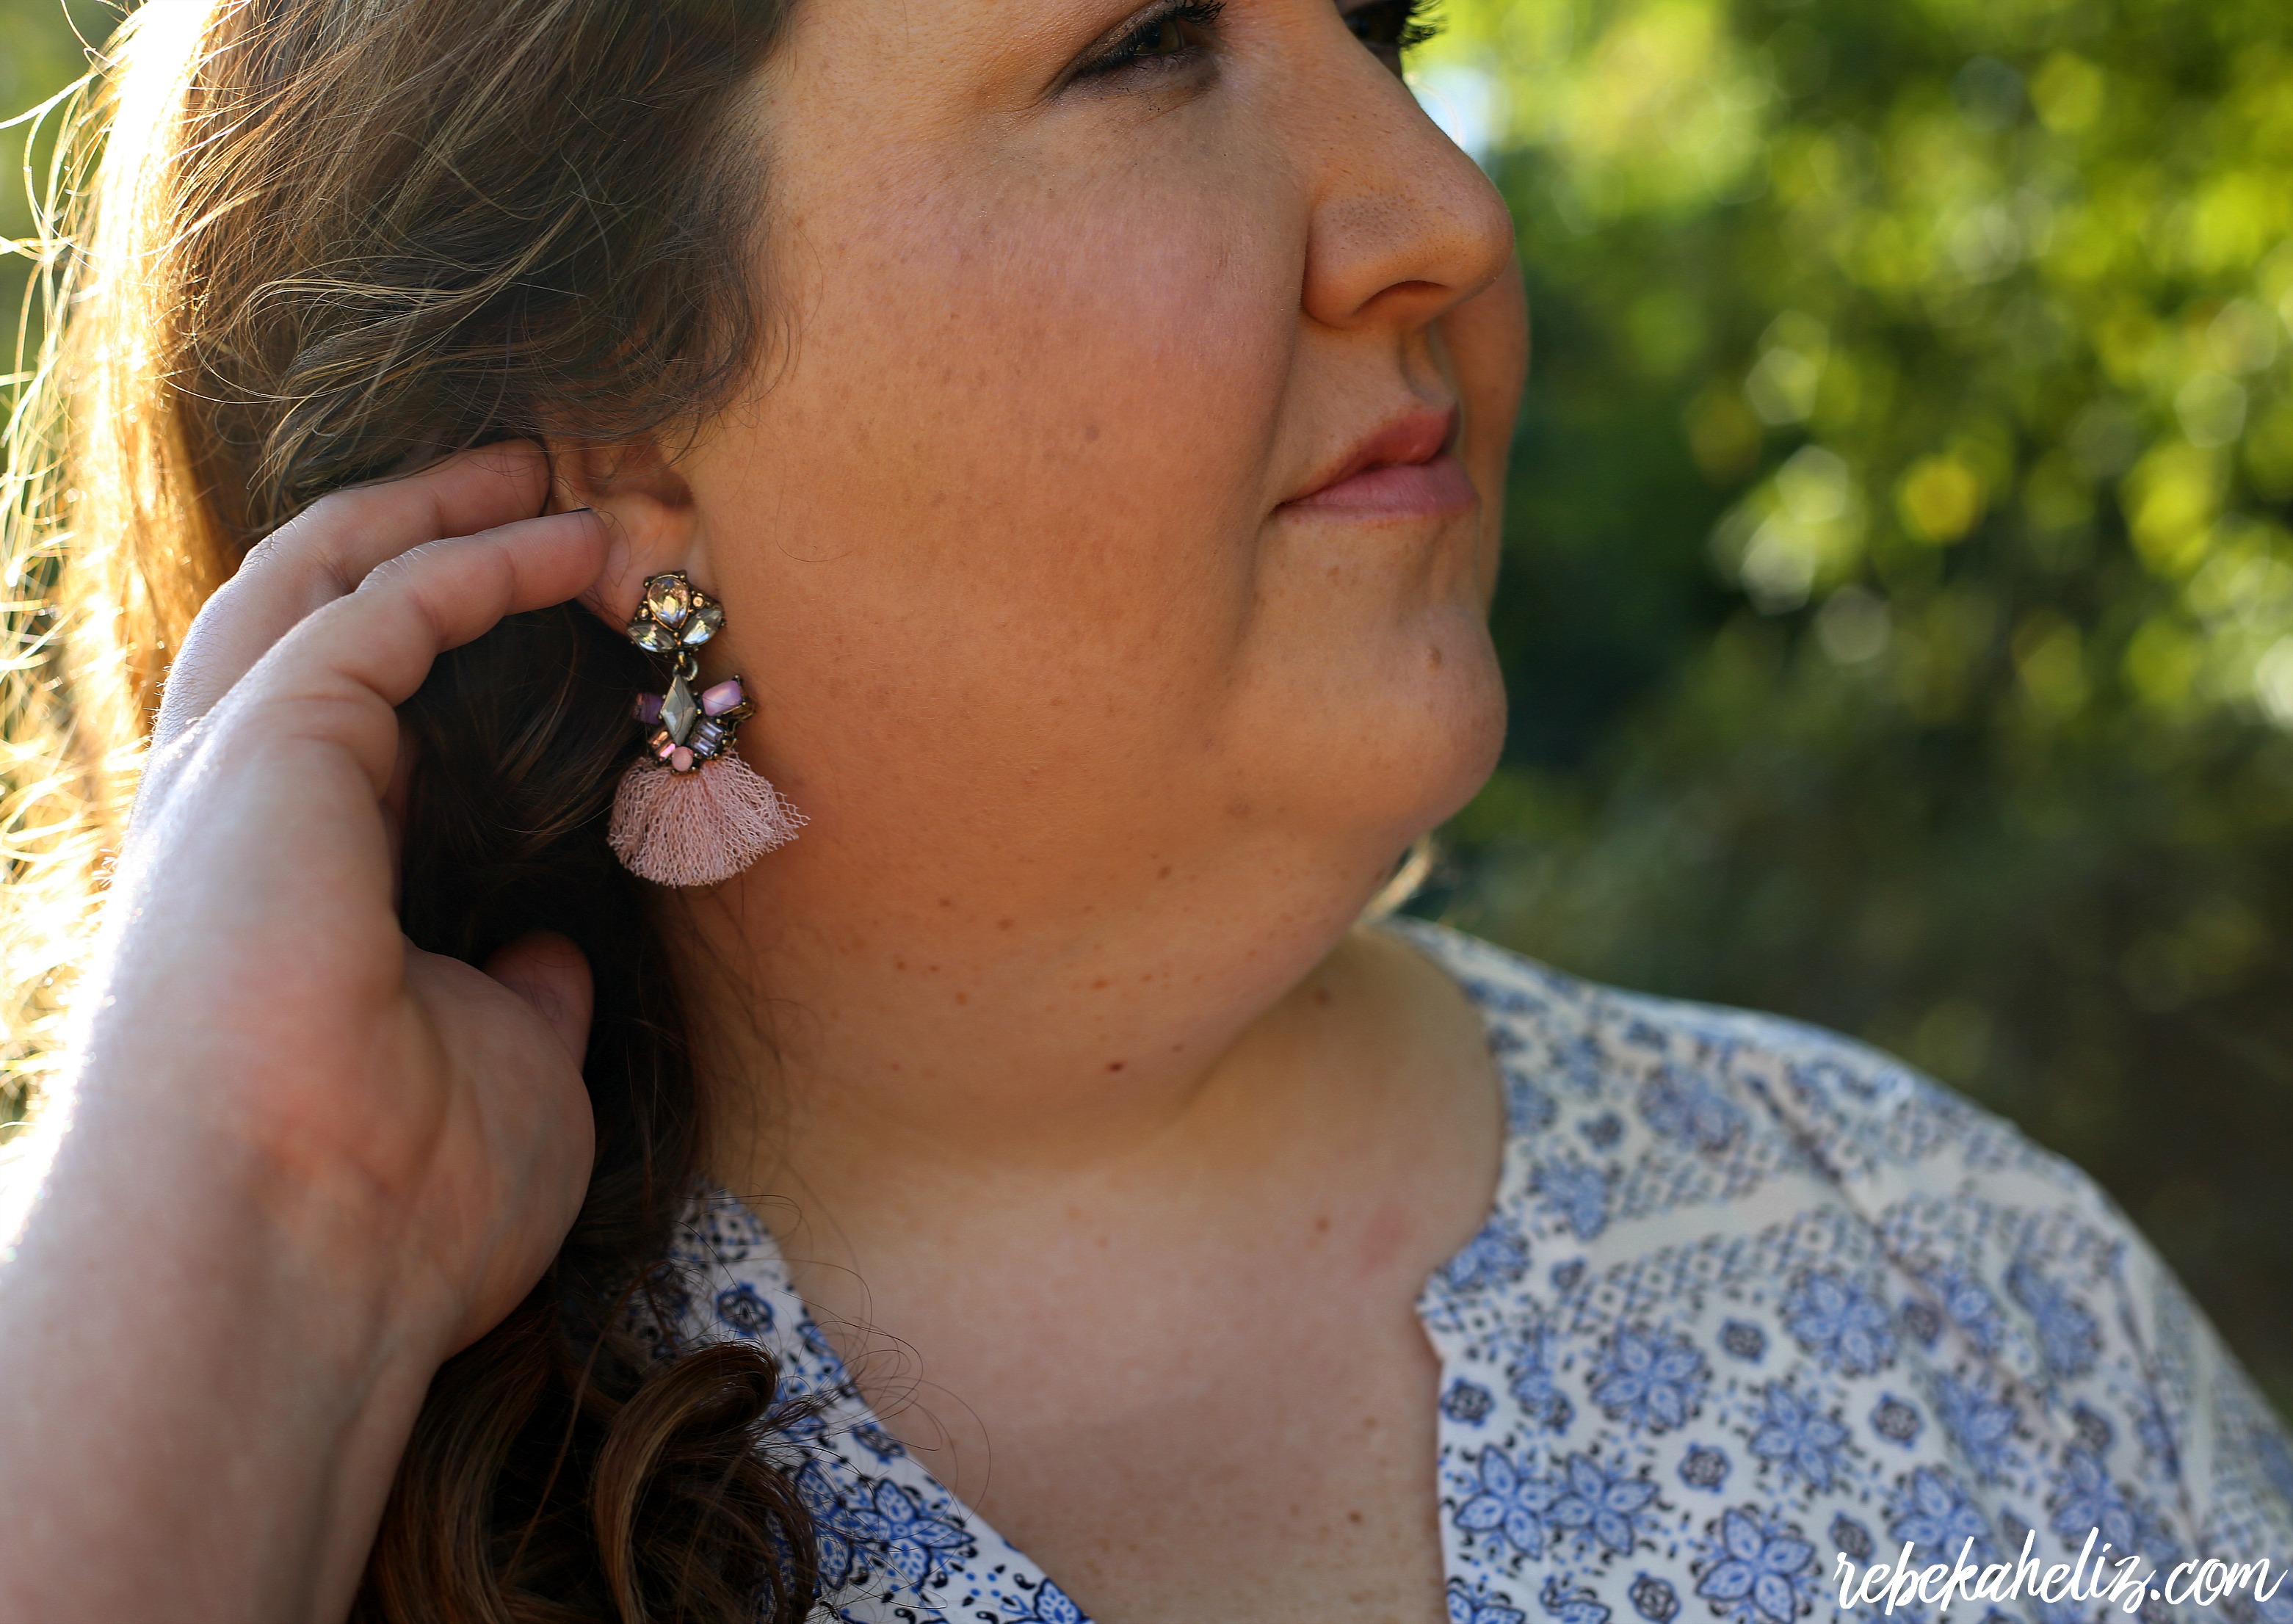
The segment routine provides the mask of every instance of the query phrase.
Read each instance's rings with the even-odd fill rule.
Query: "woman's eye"
[[[1173,55],[1185,50],[1189,43],[1177,16],[1166,15],[1153,22],[1150,35],[1139,42],[1130,53],[1133,61]]]
[[[1142,20],[1082,71],[1082,77],[1101,77],[1130,70],[1157,72],[1192,61],[1208,46],[1222,0],[1187,0]]]
[[[1429,14],[1430,8],[1422,0],[1375,0],[1344,13],[1344,20],[1357,38],[1397,74],[1400,72],[1404,53],[1438,36],[1441,25]]]

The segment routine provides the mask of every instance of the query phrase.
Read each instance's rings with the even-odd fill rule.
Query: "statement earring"
[[[644,735],[644,752],[624,773],[616,792],[608,830],[610,844],[625,866],[640,877],[664,885],[685,887],[716,884],[745,869],[757,857],[790,841],[806,820],[766,780],[747,767],[733,747],[737,726],[755,711],[737,675],[700,690],[697,650],[721,629],[725,618],[721,604],[692,586],[684,571],[672,571],[650,578],[627,634],[638,648],[669,658],[673,673],[667,692],[639,694],[634,715]]]

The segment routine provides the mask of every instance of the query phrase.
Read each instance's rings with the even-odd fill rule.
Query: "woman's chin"
[[[1480,790],[1500,759],[1506,733],[1506,699],[1493,646],[1477,624],[1470,636],[1422,644],[1410,663],[1414,667],[1383,684],[1380,699],[1348,707],[1296,730],[1296,739],[1313,753],[1301,763],[1333,820],[1385,844],[1406,844],[1454,816]]]
[[[1455,640],[1436,673],[1424,731],[1424,758],[1420,800],[1411,822],[1418,834],[1430,830],[1462,810],[1485,785],[1502,756],[1507,725],[1507,698],[1500,666],[1484,622],[1477,617],[1470,624],[1470,635]]]
[[[1501,759],[1505,734],[1505,706],[1501,686],[1492,695],[1493,702],[1481,707],[1443,739],[1443,749],[1428,752],[1417,796],[1403,821],[1411,840],[1432,830],[1463,809],[1487,783]]]

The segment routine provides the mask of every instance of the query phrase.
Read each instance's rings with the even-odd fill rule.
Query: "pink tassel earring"
[[[683,571],[651,577],[627,634],[638,647],[672,658],[672,680],[666,693],[638,696],[635,718],[646,731],[644,754],[625,772],[617,790],[608,830],[610,844],[625,866],[644,880],[681,888],[717,884],[745,869],[759,855],[789,842],[806,820],[769,782],[747,767],[733,747],[737,725],[755,712],[737,675],[694,692],[700,671],[695,651],[722,629],[722,605],[692,586]]]

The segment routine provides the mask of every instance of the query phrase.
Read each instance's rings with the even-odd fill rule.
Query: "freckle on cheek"
[[[1438,646],[1428,646],[1428,660],[1429,669],[1435,670],[1440,669],[1443,664],[1444,657]]]

